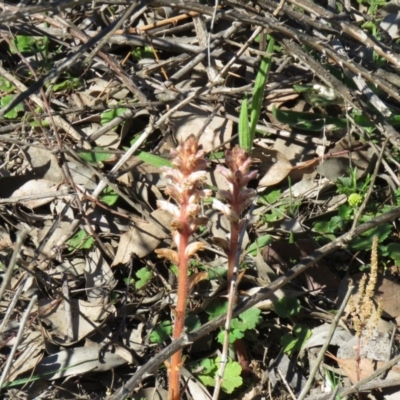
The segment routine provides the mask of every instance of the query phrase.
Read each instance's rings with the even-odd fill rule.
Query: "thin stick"
[[[232,277],[230,282],[228,282],[230,285],[228,300],[228,307],[226,315],[224,341],[219,370],[217,374],[215,387],[212,400],[216,400],[218,399],[228,358],[229,342],[229,336],[232,318],[232,315],[235,303],[237,278],[240,259],[242,252],[242,245],[245,233],[246,233],[248,225],[255,207],[256,201],[255,199],[246,217],[242,227],[238,241]]]
[[[3,282],[0,288],[0,300],[2,300],[6,290],[7,290],[11,280],[13,273],[14,267],[16,264],[17,258],[18,256],[24,240],[28,232],[29,231],[23,231],[17,235],[17,238],[13,253],[11,258],[6,272],[3,277]]]
[[[16,352],[23,335],[27,321],[30,315],[32,309],[37,300],[37,295],[34,295],[31,299],[29,304],[23,315],[23,316],[20,322],[20,325],[16,340],[12,349],[9,355],[5,366],[4,367],[2,374],[0,378],[0,391],[8,374],[10,368],[13,362],[14,358]]]
[[[369,199],[373,192],[374,188],[375,181],[378,174],[381,163],[384,153],[387,144],[389,140],[388,136],[384,142],[377,161],[372,175],[371,178],[370,186],[364,198],[363,202],[355,214],[351,230],[354,230],[357,225],[360,218],[363,214],[368,203]]]
[[[306,395],[309,391],[314,380],[314,378],[317,372],[332,338],[336,329],[340,319],[349,300],[353,290],[355,286],[349,286],[345,297],[335,317],[332,322],[331,326],[326,339],[320,351],[313,367],[311,371],[308,379],[303,389],[298,398],[298,400],[304,400]]]

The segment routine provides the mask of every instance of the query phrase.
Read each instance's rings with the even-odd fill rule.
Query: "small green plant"
[[[256,130],[256,126],[259,118],[262,104],[263,103],[265,86],[266,86],[270,69],[272,64],[272,56],[275,46],[275,41],[273,37],[269,37],[269,40],[265,55],[262,59],[260,67],[256,77],[256,79],[253,90],[252,102],[250,108],[246,97],[242,102],[239,119],[239,141],[240,147],[248,152],[252,151],[252,148]],[[250,110],[250,122],[249,119],[249,108]]]
[[[154,59],[154,53],[151,47],[149,46],[146,46],[142,47],[137,47],[132,50],[131,55],[132,59],[136,61],[142,60],[142,59],[146,58],[150,59]]]
[[[290,355],[300,352],[301,348],[312,335],[312,331],[306,326],[302,324],[297,324],[293,329],[292,333],[288,333],[284,335],[281,340],[281,344],[284,352]]]
[[[91,249],[95,242],[95,239],[87,234],[86,231],[81,229],[71,238],[65,243],[69,246],[68,249],[69,251],[78,250],[87,250]]]
[[[19,113],[24,111],[24,108],[22,104],[17,104],[17,105],[5,114],[4,117],[8,119],[13,119],[17,118]],[[5,107],[13,101],[15,96],[11,94],[3,96],[0,100],[0,104],[1,108]]]
[[[17,50],[22,53],[29,53],[48,52],[48,49],[50,41],[49,37],[36,37],[21,35],[16,35],[10,47],[10,53],[15,54]]]
[[[357,167],[353,168],[350,168],[348,177],[339,177],[336,182],[337,188],[337,193],[344,194],[348,197],[349,203],[351,206],[350,202],[355,202],[360,205],[365,195],[368,190],[371,183],[371,176],[368,174],[364,181],[360,181],[357,177]],[[350,196],[353,196],[351,201]]]
[[[99,200],[103,203],[109,206],[111,206],[115,204],[118,201],[119,197],[119,196],[111,187],[107,186],[102,192],[99,196]]]
[[[257,325],[261,322],[261,311],[257,308],[250,308],[250,309],[242,313],[236,318],[232,319],[231,325],[231,329],[229,335],[229,343],[231,344],[235,342],[235,341],[244,337],[246,332],[255,329]],[[215,301],[205,310],[209,316],[210,321],[211,320],[227,312],[228,303],[224,301]],[[218,335],[218,342],[222,344],[224,339],[225,330],[221,328],[221,329]]]
[[[61,80],[57,83],[56,83],[50,86],[53,92],[57,92],[65,90],[70,90],[79,88],[81,86],[81,82],[79,78],[68,76]]]
[[[100,123],[104,126],[105,125],[110,122],[114,119],[120,116],[125,112],[127,111],[127,108],[119,107],[115,108],[113,108],[109,110],[105,111],[100,115],[101,119]]]
[[[323,370],[325,371],[326,380],[328,381],[328,384],[332,392],[335,391],[336,387],[340,384],[340,377],[333,372],[327,369]],[[335,400],[340,400],[343,398],[339,395],[338,394],[335,398]]]
[[[222,390],[230,395],[234,390],[238,388],[243,385],[243,380],[241,376],[242,369],[240,365],[236,361],[229,360],[227,364],[225,369],[224,378],[222,382]],[[204,385],[214,387],[216,383],[215,377],[218,371],[220,361],[221,361],[219,357],[215,359],[207,358],[202,360],[198,365],[201,370],[201,372],[197,375],[199,379]]]
[[[153,275],[153,271],[149,268],[148,267],[144,267],[140,269],[135,274],[138,279],[135,283],[135,288],[138,290],[142,289],[151,279]]]
[[[299,314],[301,310],[301,305],[300,301],[296,298],[288,296],[285,296],[275,302],[274,303],[274,309],[280,318],[286,318],[294,316]]]
[[[162,321],[161,323],[157,325],[153,331],[151,333],[149,337],[149,341],[152,343],[161,344],[166,340],[169,338],[172,333],[172,326],[170,321]]]

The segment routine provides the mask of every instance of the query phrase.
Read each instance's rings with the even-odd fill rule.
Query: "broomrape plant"
[[[191,257],[204,248],[204,244],[200,242],[189,243],[189,239],[199,226],[207,223],[207,218],[199,217],[201,209],[199,200],[211,196],[211,190],[203,189],[203,183],[206,177],[207,162],[204,157],[204,152],[199,145],[194,135],[190,135],[178,148],[171,151],[173,168],[163,166],[162,170],[170,182],[164,192],[175,200],[175,205],[169,201],[157,201],[158,207],[169,212],[174,217],[171,226],[172,234],[177,250],[167,249],[161,249],[157,250],[158,257],[164,257],[179,267],[178,280],[177,303],[176,307],[173,334],[173,339],[180,338],[184,328],[185,312],[188,293],[188,264]],[[171,358],[171,363],[169,367],[169,400],[176,400],[180,399],[179,390],[179,380],[182,363],[182,352],[178,351]]]
[[[198,241],[190,242],[190,238],[197,228],[207,222],[207,218],[199,216],[201,210],[200,200],[211,196],[212,192],[203,188],[203,183],[206,177],[207,162],[204,157],[204,153],[194,135],[190,135],[178,148],[171,151],[173,168],[163,166],[162,171],[169,181],[165,191],[174,201],[158,201],[159,208],[167,211],[174,217],[171,226],[172,234],[177,250],[167,249],[156,250],[159,257],[165,258],[178,266],[178,285],[173,334],[173,339],[179,338],[183,332],[184,326],[186,305],[188,296],[188,264],[191,257],[204,248],[204,244]],[[214,198],[213,207],[225,215],[230,222],[231,228],[229,241],[222,239],[219,243],[225,251],[228,257],[228,285],[230,285],[228,315],[231,314],[235,301],[235,280],[237,269],[237,255],[239,251],[239,237],[241,230],[245,229],[246,219],[242,218],[243,211],[252,203],[255,196],[255,191],[247,188],[247,184],[256,177],[258,171],[249,171],[251,164],[251,160],[246,151],[237,146],[226,152],[226,163],[228,168],[219,166],[219,173],[224,176],[228,183],[228,190],[219,190],[217,196],[220,200]],[[169,400],[176,400],[180,399],[179,380],[182,364],[182,352],[178,351],[171,358],[169,369]],[[227,352],[230,317],[227,317],[226,338],[224,345],[225,360],[221,360],[221,364],[225,365],[227,361],[226,356]],[[219,391],[223,376],[223,367],[219,374],[217,382],[217,391]]]

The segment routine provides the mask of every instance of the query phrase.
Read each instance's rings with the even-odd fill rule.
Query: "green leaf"
[[[241,376],[242,370],[241,366],[235,361],[229,360],[226,365],[223,378],[222,386],[222,390],[227,393],[230,394],[237,388],[243,385],[243,380]],[[217,373],[219,364],[221,360],[219,357],[215,361],[208,359],[203,360],[200,365],[203,369],[202,374],[198,375],[199,380],[206,386],[215,386],[215,376]]]
[[[137,158],[146,163],[153,166],[158,168],[166,166],[168,167],[172,167],[172,165],[170,161],[162,157],[146,152],[142,151],[137,154]]]
[[[231,329],[229,333],[229,337],[228,339],[230,344],[233,344],[235,341],[244,337],[244,333],[242,330],[238,329]],[[217,338],[218,343],[222,344],[224,343],[225,335],[225,330],[222,330],[218,333]]]
[[[84,151],[78,152],[78,155],[85,161],[91,164],[99,164],[105,162],[110,159],[114,156],[113,154],[106,151],[101,147],[96,146],[93,150],[96,150],[92,152],[86,152]]]
[[[372,247],[372,241],[374,236],[378,236],[379,242],[383,242],[384,240],[388,238],[391,233],[393,227],[390,223],[385,223],[369,230],[365,232],[360,236],[355,238],[351,241],[349,245],[351,249],[357,251],[366,250],[370,250]]]
[[[281,198],[282,193],[280,189],[278,189],[272,191],[262,198],[269,204],[273,204]]]
[[[81,83],[79,79],[80,78],[70,78],[62,81],[51,86],[53,92],[58,92],[58,91],[75,89],[80,87]]]
[[[278,316],[282,318],[286,318],[294,316],[300,313],[301,309],[301,304],[300,302],[297,298],[286,296],[273,303],[275,304],[274,305],[274,309]]]
[[[9,81],[2,77],[0,77],[0,90],[3,91],[10,92],[14,90],[15,88],[15,86]]]
[[[162,321],[151,333],[149,337],[149,341],[152,343],[162,344],[172,333],[172,329],[171,322],[169,321]]]
[[[244,333],[248,330],[254,329],[260,322],[261,316],[260,318],[261,311],[256,308],[250,308],[231,321],[231,329],[229,333],[229,343],[234,343],[238,339],[244,338]],[[217,337],[218,342],[222,344],[224,343],[225,330],[221,330]]]
[[[220,279],[226,276],[227,274],[227,269],[224,267],[214,267],[212,268],[207,268],[208,275],[207,279],[210,280],[216,279]]]
[[[90,236],[83,230],[79,230],[75,235],[66,242],[69,247],[68,248],[69,251],[83,249],[88,249],[92,248],[93,244],[94,244],[95,240],[92,236]]]
[[[400,264],[400,243],[390,243],[387,247],[387,253],[390,258],[395,262],[396,266],[399,266]]]
[[[229,360],[226,366],[223,378],[222,385],[222,390],[227,393],[230,394],[236,389],[242,386],[243,382],[241,375],[242,370],[241,366],[237,362]],[[217,358],[217,364],[221,360]]]
[[[250,147],[244,149],[247,151],[251,151],[252,146],[256,130],[256,125],[258,121],[260,113],[264,98],[264,93],[265,87],[267,83],[269,72],[271,68],[272,62],[272,54],[274,50],[275,42],[273,37],[269,36],[269,42],[267,47],[266,52],[261,62],[260,68],[257,74],[253,92],[253,95],[251,107],[250,124],[249,135]]]
[[[353,215],[353,211],[354,211],[352,207],[346,204],[344,204],[340,206],[338,210],[338,214],[341,218],[345,220],[349,220]]]
[[[144,58],[149,58],[154,59],[154,53],[151,47],[149,46],[146,46],[142,47],[136,47],[131,53],[132,58],[135,60],[140,60]]]
[[[272,239],[271,235],[268,234],[257,238],[257,240],[248,247],[247,252],[247,253],[253,255],[251,256],[256,256],[257,252],[261,249],[268,245],[270,242],[271,244]]]
[[[107,186],[101,193],[99,196],[99,200],[105,204],[109,205],[107,206],[111,206],[113,205],[118,201],[119,197],[119,196],[112,188]]]
[[[221,315],[226,313],[228,305],[227,301],[215,300],[217,301],[214,301],[209,305],[205,311],[209,316],[209,320],[211,320]]]
[[[139,279],[136,283],[135,281],[135,288],[138,290],[142,289],[151,279],[153,275],[153,273],[151,269],[147,267],[143,267],[137,271],[135,275]]]
[[[286,334],[282,337],[281,342],[282,347],[284,352],[290,355],[296,352],[299,352],[308,339],[312,335],[312,331],[306,326],[301,324],[299,324],[294,327],[293,334]]]
[[[39,51],[45,51],[47,48],[49,43],[49,39],[45,37],[40,37],[36,38],[31,36],[20,35],[16,35],[12,43],[13,45],[9,47],[12,54],[17,54],[16,48],[20,53],[28,52],[35,53]]]
[[[322,131],[324,127],[328,125],[333,126],[334,129],[345,129],[347,126],[347,120],[344,118],[339,118],[331,117],[326,115],[311,113],[290,111],[284,110],[280,110],[274,106],[272,111],[274,116],[279,122],[284,123],[297,128],[309,131]]]
[[[260,314],[261,316],[261,310],[257,308],[253,307],[245,311],[232,321],[233,326],[235,327],[235,319],[238,319],[242,321],[242,325],[245,331],[246,330],[255,329],[258,324],[260,323],[261,319]]]
[[[12,119],[17,118],[18,114],[18,112],[24,111],[24,106],[20,103],[13,108],[4,115],[4,117],[8,119]],[[5,107],[13,101],[15,97],[14,95],[6,95],[2,97],[1,96],[0,103],[1,108]]]
[[[103,126],[112,121],[113,119],[118,117],[128,110],[125,108],[114,108],[109,110],[102,112],[101,115],[101,125],[103,125]]]
[[[201,324],[200,318],[196,315],[191,314],[191,315],[186,316],[185,321],[185,326],[189,332],[194,330],[198,328],[200,328]]]
[[[212,359],[206,358],[201,361],[200,365],[203,369],[203,373],[208,375],[215,374],[215,371],[216,373],[218,367],[217,366],[214,359]]]
[[[240,147],[241,147],[247,151],[250,151],[252,146],[252,142],[250,139],[249,123],[248,116],[248,105],[247,98],[244,98],[241,105],[239,120],[239,143]]]

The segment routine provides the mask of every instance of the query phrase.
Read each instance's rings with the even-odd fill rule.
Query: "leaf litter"
[[[70,398],[70,394],[102,398],[124,398],[119,389],[126,384],[134,398],[167,398],[168,360],[164,357],[142,382],[131,387],[132,372],[137,372],[170,344],[179,267],[156,257],[159,249],[174,251],[170,217],[156,207],[156,200],[168,200],[161,168],[170,165],[170,151],[191,134],[197,135],[209,159],[207,186],[214,190],[230,189],[215,169],[226,162],[224,152],[239,142],[250,151],[258,177],[249,184],[259,192],[250,228],[243,237],[238,286],[238,305],[254,298],[255,306],[233,318],[229,340],[234,343],[219,398],[246,399],[252,394],[271,399],[331,397],[328,369],[336,368],[334,380],[342,393],[395,357],[398,340],[399,242],[396,223],[384,217],[388,213],[396,214],[400,205],[399,178],[399,53],[394,41],[398,36],[398,7],[393,3],[353,2],[346,10],[346,23],[333,7],[304,0],[279,3],[271,1],[208,3],[136,2],[133,13],[125,5],[94,2],[44,4],[28,3],[22,15],[16,5],[1,3],[1,22],[9,28],[2,33],[4,58],[0,72],[0,215],[0,268],[2,279],[0,306],[0,379],[3,398],[41,394],[50,398]],[[190,264],[187,332],[193,330],[194,343],[185,349],[186,359],[182,371],[186,384],[185,398],[212,399],[223,333],[213,319],[226,311],[227,263],[224,251],[229,248],[228,220],[203,201],[202,215],[210,217],[208,225],[197,231],[195,241],[205,248]],[[370,256],[373,237],[378,237],[379,275],[373,297],[374,310],[383,309],[369,340],[359,343],[350,304],[338,323],[334,318],[350,283],[359,291],[361,276],[371,271]],[[303,394],[316,356],[336,323],[335,332],[309,393]],[[276,281],[285,283],[270,299],[263,295]],[[292,278],[292,268],[312,262],[298,278]],[[396,398],[398,387],[381,389],[385,398]],[[393,365],[386,379],[398,380],[399,366]],[[352,236],[359,224],[369,224],[362,233]],[[205,334],[195,335],[206,323],[212,327]],[[385,386],[378,376],[369,385]],[[124,17],[123,25],[112,25]],[[239,351],[240,340],[247,351]]]

